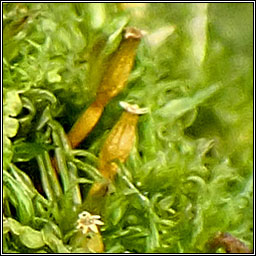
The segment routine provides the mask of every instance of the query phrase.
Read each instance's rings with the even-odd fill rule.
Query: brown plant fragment
[[[241,241],[230,234],[225,232],[218,232],[210,243],[210,247],[215,250],[216,250],[221,247],[223,247],[226,251],[228,253],[252,253],[252,250],[251,250],[243,243]]]

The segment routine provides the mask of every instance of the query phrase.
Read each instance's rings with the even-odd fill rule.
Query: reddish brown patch
[[[214,238],[211,243],[211,247],[215,249],[222,247],[226,250],[227,253],[252,253],[252,250],[251,250],[243,243],[238,239],[232,236],[231,234],[227,233],[219,232]]]

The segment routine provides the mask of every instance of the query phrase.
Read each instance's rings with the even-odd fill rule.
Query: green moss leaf
[[[26,246],[27,248],[36,249],[44,246],[45,244],[43,240],[42,235],[40,231],[35,230],[28,226],[24,226],[22,225],[17,221],[11,218],[8,218],[6,219],[5,228],[8,224],[8,231],[9,231],[18,236],[22,244]]]
[[[58,253],[70,253],[70,252],[59,238],[54,234],[50,224],[46,224],[44,228],[42,230],[42,234],[44,242],[54,251]]]

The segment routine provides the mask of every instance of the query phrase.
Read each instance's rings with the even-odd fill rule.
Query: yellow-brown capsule
[[[76,148],[81,142],[89,133],[93,128],[96,124],[100,117],[104,109],[104,106],[96,101],[89,106],[89,107],[86,111],[82,113],[82,114],[73,126],[69,133],[67,135],[72,148]]]
[[[99,170],[105,178],[112,180],[116,173],[117,165],[114,161],[118,160],[123,163],[129,155],[130,152],[134,143],[136,126],[138,119],[138,115],[128,112],[123,112],[123,114],[110,133],[103,146],[100,152],[99,159]]]
[[[142,36],[141,32],[137,29],[133,28],[127,28],[125,31],[124,37],[121,42],[119,47],[115,53],[111,57],[108,63],[108,66],[104,74],[101,82],[97,91],[96,98],[95,102],[90,105],[89,107],[81,116],[73,126],[68,134],[69,140],[73,149],[81,143],[81,142],[89,133],[94,127],[98,121],[103,111],[106,104],[122,90],[125,86],[129,75],[133,66],[137,48],[139,43]]]
[[[124,36],[117,51],[113,54],[109,62],[109,64],[104,75],[97,92],[97,100],[105,105],[122,90],[125,86],[134,63],[135,55],[136,57],[136,50],[138,46],[141,39],[142,35],[141,31],[135,28],[126,28]]]
[[[143,114],[147,112],[147,108],[140,108],[136,105],[131,105],[125,102],[120,102],[120,105],[125,108],[126,112],[123,112],[119,120],[112,129],[105,142],[104,143],[99,155],[99,170],[108,182],[96,183],[94,184],[89,192],[89,196],[95,195],[96,197],[104,196],[109,182],[113,181],[118,168],[117,161],[124,163],[129,155],[134,143],[136,132],[136,128],[138,120],[138,115]]]
[[[100,152],[99,157],[99,170],[106,179],[113,180],[117,170],[117,164],[115,163],[117,160],[123,163],[129,155],[134,143],[136,132],[136,128],[138,120],[138,115],[146,113],[148,111],[147,108],[140,108],[136,105],[132,105],[125,102],[120,102],[120,104],[126,111],[122,113],[122,114],[119,120],[112,129],[105,142]]]

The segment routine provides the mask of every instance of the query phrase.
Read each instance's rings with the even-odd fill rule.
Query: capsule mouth
[[[141,108],[136,104],[132,104],[122,101],[119,102],[119,103],[121,107],[125,109],[128,112],[135,114],[145,114],[149,112],[149,109],[147,108]]]
[[[134,27],[128,27],[124,29],[126,30],[125,31],[124,38],[127,39],[131,38],[135,39],[139,39],[142,38],[145,33],[145,32]]]

